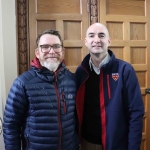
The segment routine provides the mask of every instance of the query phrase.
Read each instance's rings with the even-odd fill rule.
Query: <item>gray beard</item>
[[[47,63],[45,60],[44,62],[40,62],[42,66],[43,66],[50,70],[51,71],[55,72],[60,64],[61,62],[60,61],[54,62],[50,63],[52,62]]]

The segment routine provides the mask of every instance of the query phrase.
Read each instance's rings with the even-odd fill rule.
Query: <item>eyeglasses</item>
[[[62,45],[58,44],[53,44],[55,45],[40,45],[41,49],[42,52],[45,53],[50,52],[51,48],[53,48],[53,49],[56,53],[60,53],[62,50]]]

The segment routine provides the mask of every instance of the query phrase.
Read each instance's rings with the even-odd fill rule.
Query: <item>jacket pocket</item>
[[[62,98],[63,106],[64,114],[68,113],[67,112],[67,109],[66,104],[65,95],[63,91],[62,93]]]

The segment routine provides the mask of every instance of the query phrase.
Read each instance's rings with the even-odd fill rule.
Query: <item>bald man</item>
[[[79,133],[81,140],[81,150],[140,150],[140,147],[142,135],[142,128],[143,124],[142,120],[144,113],[144,108],[140,88],[137,77],[135,71],[132,66],[128,63],[119,59],[117,59],[112,51],[107,48],[111,42],[107,28],[102,24],[98,23],[94,23],[88,28],[86,33],[85,44],[89,51],[89,53],[83,60],[81,64],[77,69],[75,74],[76,76],[76,81],[78,89],[76,103],[76,105],[79,123]]]

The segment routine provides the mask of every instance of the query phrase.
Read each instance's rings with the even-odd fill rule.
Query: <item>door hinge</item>
[[[146,94],[150,94],[150,88],[147,88],[145,91]]]
[[[90,6],[88,2],[87,4],[87,11],[89,14],[90,10]]]

